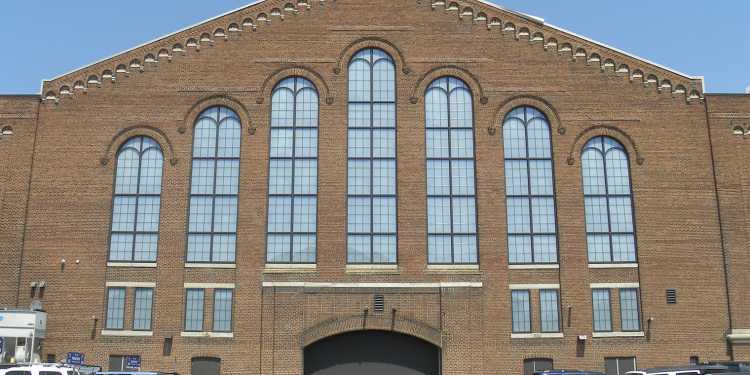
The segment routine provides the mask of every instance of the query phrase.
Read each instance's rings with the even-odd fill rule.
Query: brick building
[[[750,95],[714,95],[703,92],[703,79],[679,73],[524,15],[476,0],[457,3],[438,0],[267,0],[234,11],[43,83],[42,96],[0,96],[0,252],[0,307],[26,307],[37,299],[50,316],[42,357],[59,360],[72,351],[85,353],[87,361],[119,369],[127,356],[140,356],[143,368],[184,373],[265,374],[326,374],[379,370],[386,373],[501,374],[548,367],[601,369],[615,375],[630,368],[713,359],[750,359],[750,237],[744,193],[750,186],[742,157],[750,135]]]

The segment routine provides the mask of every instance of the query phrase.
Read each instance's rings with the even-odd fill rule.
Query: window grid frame
[[[509,265],[552,265],[560,263],[559,226],[557,201],[556,196],[556,190],[557,184],[555,172],[554,155],[554,149],[552,139],[552,131],[549,117],[541,110],[535,107],[529,106],[523,106],[515,108],[508,112],[503,122],[503,128],[510,118],[510,114],[517,109],[523,108],[524,112],[524,118],[522,120],[524,127],[525,154],[526,158],[508,158],[504,156],[504,162],[510,161],[521,162],[525,162],[526,166],[526,175],[528,194],[524,195],[506,194],[506,206],[511,199],[527,199],[528,204],[529,232],[522,234],[507,232],[508,240],[512,237],[523,237],[528,236],[531,244],[531,262],[510,262],[510,255],[509,257]],[[529,132],[528,127],[530,123],[528,112],[529,109],[534,109],[544,116],[549,137],[549,145],[550,157],[546,158],[530,157],[529,136]],[[534,225],[533,202],[534,198],[552,199],[554,209],[555,233],[534,232]],[[551,166],[552,190],[553,195],[536,195],[532,193],[532,172],[531,163],[538,161],[549,161]],[[537,262],[535,258],[536,253],[535,248],[535,236],[555,236],[555,262]],[[510,251],[510,241],[508,241],[508,251]],[[509,218],[506,212],[506,224]],[[506,173],[506,182],[508,177]]]
[[[111,210],[110,233],[107,243],[108,247],[107,263],[130,263],[135,262],[136,247],[137,243],[136,239],[138,235],[155,235],[157,244],[156,251],[157,260],[142,263],[155,263],[158,259],[158,246],[160,231],[138,231],[138,219],[140,198],[159,198],[159,225],[160,227],[161,210],[162,206],[161,193],[163,186],[164,173],[163,172],[163,163],[164,159],[163,152],[159,143],[151,137],[156,146],[151,146],[147,149],[143,149],[145,138],[151,138],[144,135],[140,135],[129,139],[122,145],[125,146],[131,139],[138,138],[141,151],[138,151],[138,170],[136,182],[136,194],[121,193],[117,194],[117,172],[119,165],[119,156],[127,149],[133,147],[121,147],[115,158],[113,189]],[[141,174],[143,162],[143,157],[148,150],[157,149],[161,157],[162,165],[159,194],[141,194]],[[115,220],[114,213],[116,198],[135,198],[133,229],[132,231],[115,231],[114,226]],[[133,237],[130,254],[130,260],[112,260],[112,237],[115,235],[132,235]]]
[[[230,333],[234,332],[234,321],[235,293],[234,289],[228,288],[219,288],[213,290],[212,317],[211,326],[212,332],[219,333]],[[229,313],[229,321],[228,330],[216,330],[216,304],[217,292],[230,292]]]
[[[533,333],[534,324],[533,319],[533,309],[532,304],[533,302],[532,297],[533,299],[532,291],[527,289],[522,290],[511,290],[511,330],[512,334],[526,334]],[[516,313],[514,308],[513,297],[516,293],[525,293],[527,298],[528,307],[526,317],[528,319],[528,323],[529,329],[524,331],[517,331],[515,328],[516,323],[515,318]]]
[[[398,208],[399,204],[398,193],[398,113],[397,106],[398,92],[396,63],[392,56],[384,50],[374,47],[369,47],[355,53],[354,58],[349,63],[348,81],[352,80],[351,66],[357,60],[356,56],[363,51],[367,51],[371,61],[363,60],[369,64],[369,101],[355,101],[348,98],[347,103],[347,113],[350,114],[352,104],[369,105],[369,124],[367,128],[354,126],[347,116],[347,201],[346,205],[347,213],[347,265],[394,265],[399,263],[399,243]],[[393,66],[394,79],[393,83],[394,101],[374,101],[375,73],[375,52],[378,50],[382,51]],[[375,232],[374,213],[374,200],[382,198],[393,198],[395,202],[396,229],[394,233],[386,232]],[[369,233],[355,233],[348,230],[349,202],[350,198],[369,198],[369,223],[370,229]],[[349,172],[348,164],[352,161],[369,161],[369,194],[350,194],[348,190]],[[394,177],[394,194],[374,194],[374,165],[376,161],[391,161],[395,164]],[[374,157],[374,132],[385,130],[394,130],[394,157]],[[395,236],[396,240],[395,247],[396,247],[395,258],[393,262],[374,262],[375,252],[375,238],[379,236]],[[364,237],[369,236],[370,262],[349,262],[349,240],[351,236]],[[362,130],[369,129],[369,157],[354,157],[350,156],[349,134],[354,130]],[[375,119],[375,105],[394,105],[394,127],[373,126]]]
[[[317,264],[318,258],[318,237],[317,233],[319,214],[318,204],[319,174],[320,119],[320,96],[316,86],[312,82],[301,76],[291,76],[280,81],[280,83],[290,78],[294,78],[294,89],[292,95],[293,100],[292,115],[292,126],[273,126],[273,110],[270,111],[269,122],[269,161],[268,165],[269,187],[266,221],[266,264]],[[317,110],[316,126],[297,126],[297,98],[304,88],[298,89],[298,80],[306,80],[310,83],[311,89],[315,92],[317,101]],[[295,197],[304,198],[314,198],[316,207],[316,232],[294,232],[294,209]],[[291,198],[290,219],[289,232],[272,232],[268,230],[268,222],[270,218],[270,203],[273,198],[287,198]],[[271,165],[273,161],[291,161],[291,194],[270,194],[270,187]],[[295,189],[296,168],[297,161],[316,161],[316,194],[296,194]],[[274,235],[288,235],[290,239],[289,248],[289,262],[268,262],[268,246],[269,238]],[[292,130],[292,157],[270,156],[272,151],[270,145],[273,137],[272,130]],[[295,236],[315,236],[315,258],[313,262],[294,262],[294,240]],[[297,148],[297,129],[308,130],[316,130],[316,157],[301,157],[296,156]],[[276,87],[271,94],[271,106],[273,106],[273,96],[276,92],[289,88],[281,87]]]
[[[592,290],[591,294],[592,296],[592,331],[599,333],[599,332],[608,333],[614,332],[614,327],[612,299],[612,290],[608,288],[597,288]],[[609,330],[597,330],[596,327],[596,302],[594,298],[594,294],[598,291],[607,291],[607,300],[609,316],[608,318],[609,326]]]
[[[639,288],[623,288],[618,290],[618,299],[620,311],[620,326],[622,332],[641,332],[643,328],[642,320],[641,299],[641,294]],[[637,329],[631,330],[627,330],[623,328],[624,326],[623,322],[625,321],[623,313],[624,313],[622,301],[622,293],[625,291],[631,291],[635,293],[634,301],[636,306],[637,319],[638,325]]]
[[[127,287],[106,287],[106,305],[104,327],[105,330],[116,331],[124,331],[126,328],[126,315],[125,317],[127,298]],[[121,316],[121,328],[113,328],[109,326],[110,318],[111,317],[110,312],[111,303],[110,298],[110,293],[115,290],[122,291],[122,306],[120,310]]]
[[[464,80],[454,76],[442,76],[432,81],[425,92],[425,128],[425,141],[430,131],[448,131],[447,142],[448,157],[425,157],[425,172],[429,171],[429,161],[448,162],[448,188],[449,194],[429,194],[429,181],[426,196],[427,218],[429,222],[429,202],[430,198],[448,199],[450,203],[449,212],[450,231],[447,235],[442,233],[430,234],[428,223],[427,227],[426,246],[428,254],[428,265],[480,265],[478,202],[477,197],[476,147],[474,93]],[[447,91],[443,91],[446,97],[446,113],[447,127],[433,127],[427,126],[427,93],[432,89],[432,85],[441,80],[446,79],[449,83],[451,78],[462,82],[465,87],[458,87],[451,90],[449,85]],[[472,122],[471,127],[452,127],[453,122],[451,116],[451,93],[460,89],[464,89],[468,92],[471,103]],[[454,198],[465,199],[474,199],[474,233],[455,233],[454,228]],[[470,161],[474,170],[473,183],[474,195],[453,194],[453,161]],[[451,247],[451,261],[446,263],[429,261],[429,236],[450,237]],[[456,236],[471,236],[475,236],[476,248],[476,262],[455,262],[455,242]],[[471,131],[473,157],[453,157],[453,142],[452,129],[462,129]],[[427,153],[427,142],[425,148]]]
[[[190,188],[188,203],[188,210],[186,250],[186,263],[207,265],[214,264],[236,264],[236,246],[239,224],[239,195],[240,189],[241,165],[242,122],[240,117],[234,109],[221,105],[206,107],[196,118],[193,125],[193,135],[191,165]],[[190,231],[190,215],[193,198],[212,198],[211,213],[211,232]],[[210,119],[215,125],[216,131],[213,157],[205,157],[195,156],[196,128],[202,119]],[[235,216],[236,227],[234,232],[218,232],[214,230],[216,222],[216,202],[223,198],[237,198],[237,212]],[[240,127],[239,148],[237,157],[219,157],[222,123],[235,119]],[[219,173],[218,166],[220,161],[238,161],[237,194],[217,194],[217,180]],[[213,171],[212,194],[196,194],[192,192],[193,174],[193,169],[196,161],[213,161]],[[214,261],[214,240],[216,236],[224,236],[231,235],[235,236],[234,262],[222,262]],[[189,239],[191,235],[210,236],[208,261],[189,261]],[[213,109],[217,110],[216,119],[206,114]],[[221,120],[221,110],[229,111],[229,115]]]
[[[582,173],[584,192],[584,206],[587,198],[605,199],[607,210],[608,232],[590,232],[586,228],[587,245],[589,236],[608,236],[610,261],[606,262],[597,261],[593,261],[587,256],[589,264],[624,264],[639,263],[635,205],[632,180],[632,171],[629,154],[623,144],[617,139],[607,136],[598,136],[588,140],[581,153],[581,159],[587,151],[591,150],[597,152],[602,158],[603,170],[604,190],[605,194],[586,194],[585,189],[585,181],[586,179],[582,163]],[[616,149],[620,150],[625,156],[627,167],[629,188],[630,194],[609,194],[609,179],[607,158],[606,157],[609,152]],[[612,222],[611,207],[610,200],[613,198],[630,198],[632,232],[612,232]],[[613,237],[616,235],[632,235],[633,239],[634,253],[635,261],[615,261]],[[604,152],[594,147],[587,147],[594,140],[599,140],[603,150],[605,147],[605,139],[608,138],[614,140],[618,147],[614,147]],[[584,211],[584,223],[585,225],[586,215]]]
[[[189,288],[185,290],[183,308],[183,324],[182,324],[184,332],[205,332],[206,324],[205,314],[206,310],[206,290],[198,288]],[[187,319],[188,315],[188,296],[191,291],[200,291],[202,295],[202,302],[201,313],[202,311],[201,320],[201,326],[200,330],[188,330],[188,323]]]
[[[539,322],[540,326],[539,328],[541,333],[559,333],[563,332],[562,325],[562,320],[561,298],[561,294],[559,289],[541,289],[538,291],[539,297]],[[557,311],[557,330],[552,331],[548,331],[544,330],[544,313],[542,295],[543,292],[554,292],[556,295],[556,299],[557,303],[555,307]]]
[[[154,288],[147,287],[139,287],[134,289],[133,306],[133,331],[139,331],[148,332],[153,331],[154,300],[154,296],[155,292]],[[149,324],[148,328],[144,329],[137,329],[136,327],[138,300],[138,291],[151,291],[151,297],[149,307],[150,312],[149,321],[148,319]]]

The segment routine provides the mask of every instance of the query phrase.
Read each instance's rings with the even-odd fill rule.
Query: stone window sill
[[[101,333],[102,336],[121,337],[153,337],[153,331],[143,331],[121,330],[102,330]]]
[[[592,335],[593,338],[624,338],[641,337],[645,337],[645,333],[641,331],[642,332],[594,332]]]
[[[181,332],[181,337],[192,338],[233,338],[234,334],[231,332]]]
[[[637,263],[606,263],[604,264],[590,264],[587,266],[591,269],[613,269],[634,268],[639,268],[639,264]]]
[[[512,270],[535,270],[554,269],[558,269],[560,268],[559,264],[520,264],[518,265],[509,265],[509,269]]]
[[[153,262],[142,262],[144,263],[136,262],[108,262],[106,267],[119,268],[157,268],[157,263]]]
[[[427,272],[442,273],[465,274],[480,274],[480,269],[478,263],[473,265],[427,265]]]
[[[218,264],[210,263],[186,263],[184,268],[195,268],[218,269],[236,269],[236,264],[222,264],[216,263]]]
[[[564,333],[514,333],[510,335],[512,339],[537,339],[558,338],[564,338]]]

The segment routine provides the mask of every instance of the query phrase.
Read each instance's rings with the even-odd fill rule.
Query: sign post
[[[82,366],[84,364],[85,360],[85,356],[83,353],[77,352],[69,352],[67,355],[66,362],[67,364],[72,365]]]

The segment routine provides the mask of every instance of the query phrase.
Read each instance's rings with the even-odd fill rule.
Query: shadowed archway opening
[[[377,375],[381,374],[398,375],[440,375],[441,363],[441,353],[440,348],[428,342],[412,336],[390,331],[363,330],[341,334],[323,339],[308,346],[304,351],[304,375],[347,375],[351,374],[366,375]]]

